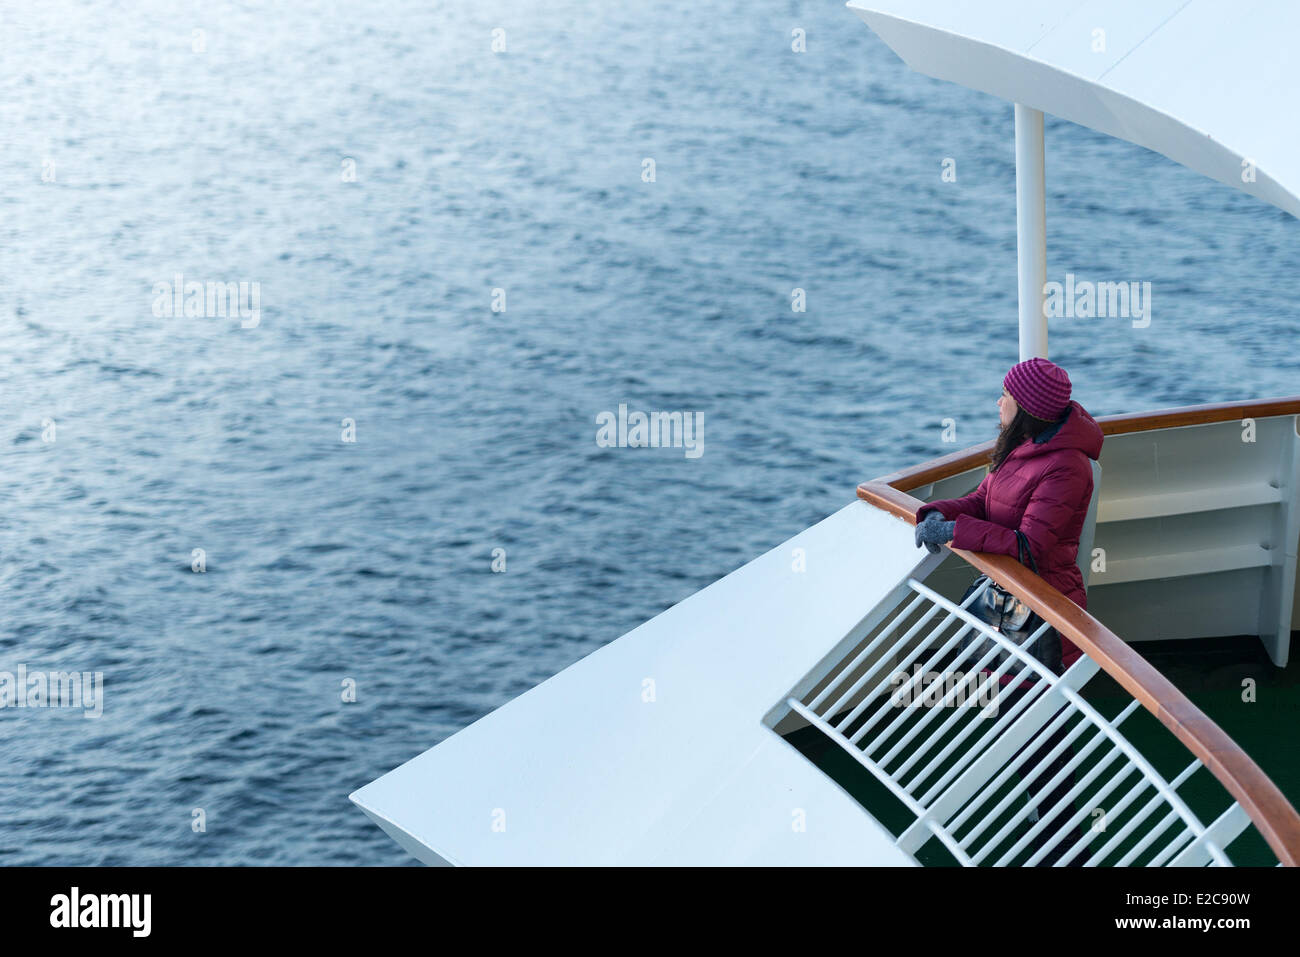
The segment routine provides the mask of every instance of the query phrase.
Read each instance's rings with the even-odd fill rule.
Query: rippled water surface
[[[1002,374],[1017,357],[1013,126],[1011,105],[913,74],[842,4],[624,3],[57,3],[6,7],[0,116],[0,396],[0,669],[103,671],[106,703],[97,721],[67,709],[0,710],[0,862],[84,864],[406,863],[408,857],[348,802],[347,794],[848,502],[857,482],[945,452],[939,422],[955,417],[959,447],[991,437]],[[1152,324],[1143,330],[1122,319],[1054,319],[1050,347],[1093,414],[1298,392],[1292,279],[1300,270],[1300,223],[1140,148],[1048,120],[1049,277],[1152,282]],[[704,451],[598,448],[595,416],[619,406],[702,415]],[[154,315],[154,285],[185,279],[259,283],[260,321]],[[791,52],[792,29],[807,30],[807,53]],[[941,181],[943,159],[956,161],[957,182]],[[793,289],[806,291],[806,312],[791,311]]]

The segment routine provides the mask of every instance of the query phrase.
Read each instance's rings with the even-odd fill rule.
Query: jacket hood
[[[1077,448],[1094,460],[1098,459],[1104,438],[1100,425],[1077,401],[1071,400],[1064,418],[1056,425],[1046,430],[1032,441],[1025,441],[1012,453],[1022,457],[1031,457],[1065,449]]]

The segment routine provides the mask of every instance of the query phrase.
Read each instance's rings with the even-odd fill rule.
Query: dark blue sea
[[[0,8],[0,324],[0,670],[103,672],[102,717],[74,708],[0,708],[0,864],[395,864],[410,860],[346,799],[349,793],[851,501],[858,482],[992,437],[1002,375],[1018,357],[1012,105],[911,73],[842,3],[615,2],[91,3],[55,0]],[[1049,355],[1071,372],[1076,396],[1094,415],[1298,392],[1300,225],[1278,210],[1137,147],[1048,118],[1048,278],[1152,283],[1149,326],[1116,317],[1052,319]],[[703,450],[598,446],[597,416],[620,407],[695,413]],[[159,314],[157,285],[183,281],[246,284],[258,316]]]

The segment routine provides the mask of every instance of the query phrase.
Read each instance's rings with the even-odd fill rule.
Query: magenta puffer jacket
[[[973,492],[961,498],[928,502],[916,511],[918,522],[926,510],[939,509],[947,520],[955,520],[953,548],[1018,556],[1017,528],[1024,533],[1032,549],[1039,576],[1086,610],[1086,595],[1077,561],[1080,535],[1092,495],[1093,484],[1090,460],[1097,460],[1103,443],[1103,431],[1090,414],[1075,401],[1071,401],[1063,423],[1014,448],[997,471],[990,472]],[[1062,664],[1068,668],[1081,654],[1073,644],[1062,638]]]

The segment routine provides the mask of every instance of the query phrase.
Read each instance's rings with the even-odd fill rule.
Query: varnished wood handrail
[[[1179,407],[1162,410],[1104,416],[1097,419],[1105,436],[1253,418],[1300,414],[1300,396]],[[995,443],[991,440],[873,480],[899,490],[908,491],[988,464]]]
[[[1175,686],[1127,644],[1062,593],[1010,556],[953,549],[952,551],[1014,593],[1098,665],[1165,725],[1205,766],[1241,806],[1284,866],[1300,865],[1300,816],[1284,795],[1251,758]],[[925,503],[881,479],[858,486],[858,497],[914,525],[916,510]]]

